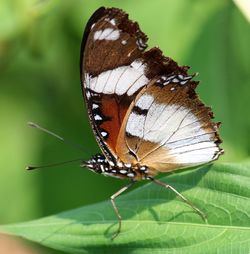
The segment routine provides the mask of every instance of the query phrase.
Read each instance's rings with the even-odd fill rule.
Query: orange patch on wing
[[[113,151],[115,151],[116,143],[117,143],[117,139],[121,126],[122,122],[127,110],[127,106],[126,108],[124,104],[123,108],[122,105],[118,103],[114,97],[112,97],[106,96],[102,98],[101,105],[101,110],[103,115],[109,119],[105,121],[100,125],[100,129],[101,128],[108,132],[108,137],[106,141],[106,142]]]

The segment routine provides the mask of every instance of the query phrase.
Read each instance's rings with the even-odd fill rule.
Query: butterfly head
[[[90,159],[86,161],[84,161],[81,165],[81,167],[86,167],[90,169],[92,171],[101,174],[105,172],[109,171],[111,166],[107,159],[106,159],[104,155],[100,154],[97,154]]]

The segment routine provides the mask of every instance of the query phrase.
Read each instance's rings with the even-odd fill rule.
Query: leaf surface
[[[23,237],[47,246],[70,253],[118,253],[174,253],[204,253],[204,249],[208,253],[249,253],[250,247],[250,163],[246,162],[242,164],[219,164],[209,165],[193,170],[183,171],[160,179],[173,186],[207,214],[208,218],[207,224],[188,206],[179,200],[172,192],[152,183],[147,184],[119,197],[116,201],[123,219],[122,232],[113,242],[110,238],[117,228],[117,221],[111,205],[109,201],[94,204],[33,221],[19,224],[3,226],[2,229],[6,232]]]

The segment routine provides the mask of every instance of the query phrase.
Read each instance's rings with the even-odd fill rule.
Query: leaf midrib
[[[124,220],[123,223],[130,223],[135,222],[141,224],[146,224],[144,223],[153,224],[155,223],[160,224],[166,224],[175,225],[190,226],[201,227],[218,228],[231,229],[246,230],[250,230],[250,226],[247,227],[241,226],[222,225],[206,224],[195,223],[181,222],[158,221],[150,220],[133,220],[129,219],[131,220]],[[23,224],[11,226],[11,225],[4,226],[2,227],[6,229],[11,228],[22,228],[29,227],[27,228],[34,227],[40,227],[60,225],[65,225],[69,224],[69,225],[81,223],[86,224],[94,224],[96,225],[101,224],[105,225],[106,224],[117,223],[117,220],[108,220],[107,222],[103,221],[102,222],[98,221],[78,221],[74,223],[70,222],[69,223],[61,222],[53,223],[41,224],[37,224],[21,225]]]

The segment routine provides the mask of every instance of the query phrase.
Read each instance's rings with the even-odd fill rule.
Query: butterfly
[[[136,182],[142,180],[150,180],[173,191],[199,214],[204,218],[205,214],[171,186],[154,178],[158,173],[174,171],[181,168],[187,168],[206,163],[216,160],[224,151],[218,146],[221,142],[218,133],[219,123],[212,122],[213,115],[210,108],[205,106],[194,91],[199,82],[193,80],[194,75],[188,75],[189,66],[180,66],[172,59],[164,56],[159,48],[155,47],[146,51],[147,45],[147,37],[140,29],[138,23],[130,20],[127,13],[117,8],[107,8],[101,7],[92,15],[87,24],[83,36],[81,48],[81,62],[80,66],[82,90],[86,105],[91,126],[102,153],[94,156],[90,159],[82,163],[81,167],[86,167],[94,172],[108,176],[131,180],[130,184],[126,186],[111,196],[111,201],[119,223],[118,228],[113,238],[117,236],[121,230],[121,216],[115,201],[116,197],[125,191]]]

